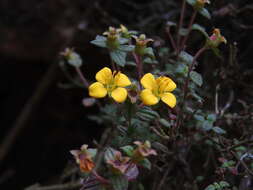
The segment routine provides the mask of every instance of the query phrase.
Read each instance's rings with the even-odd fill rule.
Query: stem
[[[177,34],[177,55],[179,52],[179,46],[180,44],[179,45],[180,41],[180,29],[182,28],[184,16],[185,14],[185,10],[186,2],[187,1],[183,0],[183,2],[181,10],[180,18]]]
[[[184,105],[186,97],[187,97],[188,91],[188,86],[190,79],[190,74],[192,71],[195,65],[197,59],[206,49],[205,45],[204,47],[201,48],[195,55],[193,59],[192,64],[191,64],[187,74],[187,77],[183,90],[184,97],[183,95],[183,100],[182,104]]]
[[[25,188],[25,190],[72,190],[80,188],[82,185],[79,181],[75,183],[72,182],[70,183],[56,185],[48,186],[41,187],[39,186],[34,186],[33,188],[33,186]]]
[[[183,89],[183,99],[181,109],[179,111],[177,116],[176,129],[178,129],[180,125],[180,121],[182,117],[182,121],[184,119],[182,110],[183,110],[185,103],[186,98],[188,93],[188,87],[190,79],[190,74],[192,71],[195,65],[197,59],[206,49],[205,45],[204,47],[203,47],[196,53],[190,66],[188,71],[187,76]]]
[[[181,45],[179,49],[180,50],[184,49],[185,44],[187,41],[189,37],[191,30],[193,24],[197,14],[197,13],[196,9],[191,17],[187,30],[188,30],[188,32],[186,36],[185,35],[182,41]]]
[[[178,51],[175,40],[173,38],[170,32],[170,27],[168,27],[167,29],[166,27],[166,32],[169,38],[171,44],[175,51],[178,52]]]
[[[140,56],[135,53],[133,53],[134,58],[137,66],[138,76],[139,80],[140,80],[142,76],[143,68],[141,60],[141,56]]]
[[[96,173],[98,172],[94,171],[92,173],[96,178],[98,180],[102,183],[105,184],[109,184],[109,181],[98,174]]]
[[[89,86],[89,84],[82,73],[80,69],[80,67],[75,67],[76,70],[82,82],[87,89]]]

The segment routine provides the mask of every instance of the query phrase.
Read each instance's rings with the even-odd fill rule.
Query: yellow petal
[[[131,85],[131,81],[129,79],[126,75],[119,72],[119,73],[116,74],[114,79],[116,80],[114,81],[117,86],[121,87],[125,87]]]
[[[172,108],[175,107],[176,103],[176,97],[171,93],[165,93],[161,95],[161,100],[165,103]]]
[[[105,67],[102,69],[98,72],[97,71],[96,77],[95,77],[97,81],[103,84],[108,84],[112,79],[112,72],[110,68],[106,67]]]
[[[156,82],[154,76],[150,73],[148,73],[144,75],[141,80],[141,83],[144,88],[149,89],[151,90],[156,88],[157,84],[156,86]]]
[[[158,103],[159,101],[159,99],[154,95],[150,89],[145,89],[141,91],[140,96],[140,97],[142,101],[145,105],[154,105]]]
[[[162,92],[169,92],[173,91],[176,87],[176,85],[173,80],[168,77],[163,76],[158,78],[157,77],[156,81],[159,87],[159,91]]]
[[[106,96],[107,95],[107,91],[103,84],[99,82],[94,82],[96,83],[91,84],[88,89],[89,90],[89,94],[91,97],[98,98],[102,98]]]
[[[111,95],[114,100],[119,103],[121,103],[125,101],[127,97],[127,90],[125,88],[119,87],[117,88],[116,89],[112,91]]]

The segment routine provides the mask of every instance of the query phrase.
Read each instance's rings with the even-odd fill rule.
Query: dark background
[[[167,20],[176,21],[179,17],[181,2],[174,0],[144,0],[140,1],[130,0],[77,0],[73,1],[65,0],[28,0],[24,1],[0,0],[0,123],[0,142],[4,143],[5,137],[9,135],[12,129],[21,124],[17,122],[29,104],[34,103],[33,98],[39,98],[32,107],[25,121],[21,122],[22,128],[18,133],[6,157],[0,161],[0,187],[7,189],[21,189],[37,182],[46,184],[56,182],[66,165],[72,158],[68,151],[85,143],[89,144],[94,139],[99,139],[104,127],[86,119],[86,114],[97,113],[97,108],[85,108],[82,104],[82,99],[87,96],[87,90],[80,88],[62,88],[62,84],[69,82],[59,67],[55,67],[59,61],[59,52],[63,51],[65,47],[74,47],[84,60],[83,71],[88,79],[92,80],[97,69],[109,64],[109,58],[105,51],[95,47],[89,43],[97,34],[101,34],[109,25],[118,27],[121,23],[132,29],[144,32],[149,36],[155,39],[162,40],[165,46],[170,46],[163,31]],[[252,64],[253,40],[252,36],[253,24],[253,3],[249,0],[214,0],[208,8],[213,14],[213,19],[209,21],[199,15],[197,21],[205,27],[209,33],[215,27],[219,27],[228,41],[228,45],[221,48],[224,55],[223,60],[211,59],[212,65],[202,66],[198,69],[208,77],[218,67],[225,72],[227,84],[233,87],[236,96],[252,102]],[[236,42],[238,50],[236,58],[237,68],[231,68],[228,64],[229,47]],[[194,34],[189,42],[191,46],[190,53],[199,48],[200,39]],[[191,15],[192,10],[188,5],[186,19]],[[205,79],[211,81],[215,80],[210,77]],[[43,88],[43,84],[47,86],[42,91],[38,90]]]

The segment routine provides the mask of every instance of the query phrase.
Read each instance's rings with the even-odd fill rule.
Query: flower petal
[[[116,80],[114,81],[117,86],[121,87],[125,87],[131,85],[131,81],[129,79],[126,75],[119,72],[119,73],[116,74],[114,78]]]
[[[98,98],[102,98],[106,96],[107,95],[107,91],[103,84],[99,82],[94,82],[96,83],[91,84],[88,89],[89,90],[89,94],[91,97]]]
[[[170,93],[165,93],[161,95],[161,100],[165,103],[172,108],[175,107],[176,103],[176,96],[175,98],[174,94]]]
[[[169,92],[173,91],[176,87],[176,85],[173,80],[168,77],[163,76],[158,78],[157,77],[156,81],[159,87],[160,92]]]
[[[141,91],[140,97],[142,101],[145,105],[154,105],[158,103],[159,101],[159,99],[154,95],[150,89],[145,89]]]
[[[154,76],[150,73],[145,74],[141,79],[141,83],[142,85],[145,89],[149,89],[151,90],[155,89],[157,85],[156,86],[156,82]]]
[[[127,97],[127,90],[125,88],[119,87],[117,88],[116,89],[112,91],[111,95],[114,100],[119,103],[121,103],[125,101]]]
[[[97,72],[95,77],[97,81],[103,84],[108,84],[112,79],[112,72],[110,68],[106,67],[105,67],[102,69],[98,72]]]

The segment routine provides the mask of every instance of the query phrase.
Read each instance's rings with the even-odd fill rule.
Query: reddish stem
[[[170,27],[168,27],[167,29],[166,27],[166,32],[168,36],[172,46],[176,52],[178,52],[175,40],[173,38],[170,32]]]
[[[190,78],[190,74],[192,71],[195,65],[197,59],[206,49],[205,45],[204,47],[203,47],[196,53],[190,66],[188,71],[187,76],[183,89],[183,99],[181,108],[178,113],[177,116],[176,129],[178,129],[180,125],[180,120],[182,117],[182,119],[181,123],[182,122],[184,118],[182,110],[183,110],[185,103],[186,98],[188,93],[189,87],[188,89]]]
[[[140,56],[135,53],[133,53],[134,58],[136,63],[138,74],[138,76],[139,80],[140,80],[142,76],[143,68],[141,60],[141,56]]]
[[[110,182],[109,181],[98,174],[97,173],[96,171],[92,171],[92,173],[96,178],[97,180],[104,184],[109,184]]]
[[[191,17],[187,30],[188,30],[188,32],[186,36],[185,35],[183,39],[179,50],[185,49],[184,48],[185,44],[187,41],[189,37],[191,30],[193,24],[197,14],[197,13],[196,9]]]
[[[75,67],[78,74],[82,82],[87,89],[89,86],[89,84],[82,73],[80,69],[80,67]]]
[[[184,0],[183,1],[181,11],[179,23],[178,27],[177,36],[177,54],[179,54],[180,39],[180,29],[182,28],[184,16],[185,14],[186,1]]]

